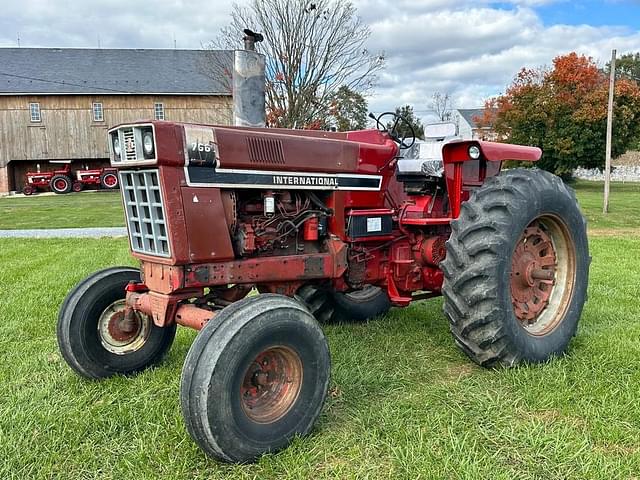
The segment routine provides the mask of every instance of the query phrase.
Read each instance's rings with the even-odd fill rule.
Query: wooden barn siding
[[[153,119],[155,103],[164,103],[165,120],[214,124],[230,124],[232,120],[232,97],[204,96],[169,96],[111,95],[100,96],[80,95],[70,95],[52,96],[0,96],[0,168],[10,161],[21,160],[40,160],[104,158],[108,156],[106,129],[117,124],[142,119]],[[30,122],[29,103],[40,103],[42,122]],[[93,122],[92,106],[93,102],[101,102],[103,106],[104,122]]]

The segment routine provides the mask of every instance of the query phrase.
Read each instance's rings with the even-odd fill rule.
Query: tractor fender
[[[442,149],[444,165],[469,161],[475,161],[469,154],[469,148],[475,145],[479,148],[481,153],[480,157],[488,161],[499,162],[510,160],[515,161],[526,161],[535,162],[541,159],[542,151],[539,147],[533,147],[486,141],[470,140],[472,141],[456,141],[445,144]]]
[[[533,147],[473,140],[471,141],[456,141],[445,144],[442,149],[446,183],[451,209],[452,218],[458,218],[462,202],[469,197],[469,188],[482,186],[486,179],[498,175],[504,160],[536,162],[542,157],[542,150],[537,147]],[[470,151],[474,146],[478,148],[480,155],[473,158]]]

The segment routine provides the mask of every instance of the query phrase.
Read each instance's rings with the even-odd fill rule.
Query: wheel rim
[[[568,228],[560,218],[554,215],[544,215],[537,218],[527,226],[521,236],[512,255],[510,278],[512,304],[515,315],[524,329],[531,335],[540,336],[550,334],[562,321],[572,298],[576,274],[576,261],[575,246]]]
[[[66,181],[62,179],[57,179],[54,185],[56,189],[56,190],[61,191],[65,190],[67,186],[67,185]]]
[[[98,322],[98,333],[102,346],[108,351],[117,355],[124,355],[137,351],[145,344],[151,329],[151,321],[150,317],[139,312],[133,312],[133,317],[132,321],[127,321],[124,314],[125,310],[125,300],[121,299],[113,303],[106,308],[101,315]]]
[[[245,373],[240,390],[242,408],[247,416],[256,423],[272,423],[283,417],[290,409],[297,399],[301,389],[303,374],[302,363],[298,354],[290,348],[282,346],[276,346],[263,351],[254,359]]]
[[[114,176],[116,175],[108,174],[110,175],[106,175],[103,179],[104,184],[109,187],[114,187],[117,183],[117,178]]]
[[[379,294],[380,288],[372,285],[368,285],[361,289],[343,294],[350,300],[361,303],[366,303]]]

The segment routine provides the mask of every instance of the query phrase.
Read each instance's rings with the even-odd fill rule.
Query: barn
[[[232,71],[232,52],[200,50],[13,48],[0,48],[0,195],[23,188],[26,171],[44,171],[57,169],[64,163],[71,163],[72,169],[97,168],[108,164],[107,129],[114,125],[134,120],[149,119],[215,124],[228,124],[232,122],[233,111],[230,79],[223,73]]]

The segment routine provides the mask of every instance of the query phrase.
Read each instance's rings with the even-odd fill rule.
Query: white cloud
[[[520,68],[550,64],[554,57],[574,50],[595,57],[602,65],[608,60],[612,47],[624,52],[640,50],[640,31],[622,27],[607,27],[556,25],[544,26],[534,7],[567,0],[510,0],[500,9],[488,0],[375,0],[354,0],[360,15],[373,31],[368,45],[371,51],[385,50],[387,57],[387,67],[373,96],[369,98],[371,109],[377,111],[393,109],[397,104],[408,103],[425,115],[434,91],[451,92],[458,107],[479,107],[485,98],[501,92]],[[22,46],[97,47],[99,38],[102,48],[172,48],[176,39],[177,48],[197,48],[215,37],[220,28],[229,22],[232,0],[158,0],[146,3],[117,0],[90,2],[83,0],[4,0],[0,23],[0,46],[14,46],[19,33]]]

